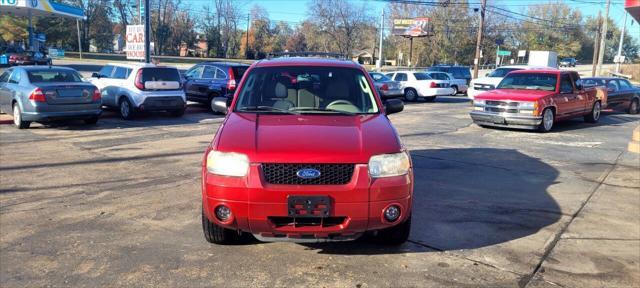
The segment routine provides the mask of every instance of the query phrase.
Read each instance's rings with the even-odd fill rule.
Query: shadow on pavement
[[[427,249],[439,251],[480,248],[503,243],[531,235],[548,226],[557,222],[562,215],[560,208],[556,202],[547,192],[547,188],[555,182],[558,175],[558,170],[538,160],[511,149],[470,148],[468,149],[440,149],[412,151],[415,179],[412,227],[410,242],[398,247],[389,247],[376,245],[365,240],[351,243],[303,244],[311,249],[318,249],[318,253],[337,254],[383,254],[423,252]]]

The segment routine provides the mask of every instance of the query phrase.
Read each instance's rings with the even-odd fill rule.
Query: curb
[[[629,143],[628,146],[628,151],[635,153],[640,153],[640,125],[633,130],[632,139]]]

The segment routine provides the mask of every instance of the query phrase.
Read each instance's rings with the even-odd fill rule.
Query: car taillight
[[[95,89],[93,95],[92,100],[95,101],[100,101],[101,99],[101,93],[99,89]]]
[[[227,87],[226,87],[228,91],[231,91],[235,89],[236,87],[236,83],[234,74],[232,69],[230,67],[228,70],[229,79],[227,82]]]
[[[29,98],[30,101],[39,102],[46,102],[45,96],[40,88],[36,88],[30,95]]]
[[[380,89],[380,90],[384,91],[388,91],[389,88],[387,84],[383,84]]]
[[[134,83],[135,87],[141,90],[144,90],[145,88],[144,84],[142,81],[142,75],[143,69],[139,69],[136,75]]]
[[[430,88],[436,88],[437,86],[438,85],[434,82],[431,82],[430,84]]]

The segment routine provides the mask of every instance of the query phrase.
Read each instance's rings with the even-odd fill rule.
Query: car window
[[[31,70],[27,72],[30,83],[47,83],[60,82],[69,83],[78,82],[82,82],[81,76],[77,72],[69,70],[47,69],[41,70]]]
[[[142,82],[144,83],[150,81],[163,81],[180,82],[180,76],[178,70],[174,68],[142,68]]]
[[[426,80],[433,79],[430,76],[425,73],[413,73],[413,74],[417,81],[418,80]]]
[[[391,79],[395,78],[394,77],[394,74],[396,73],[386,73],[388,74],[384,74]]]
[[[238,81],[241,79],[248,68],[248,66],[234,66],[231,68],[232,70],[236,80]]]
[[[253,113],[272,112],[281,113],[291,111],[298,111],[294,113],[335,114],[337,110],[341,112],[362,114],[375,113],[379,112],[373,90],[364,74],[358,69],[338,67],[308,67],[292,66],[290,67],[268,67],[256,68],[247,74],[239,92],[235,111]]]
[[[520,73],[516,74],[511,74],[506,76],[498,85],[497,89],[510,89],[533,90],[555,91],[556,87],[557,79],[557,75],[544,73]],[[570,80],[567,78],[567,83],[571,84]]]
[[[103,67],[98,73],[102,78],[110,78],[112,74],[114,67],[115,66],[107,65]]]
[[[204,66],[197,66],[193,68],[186,72],[185,76],[189,77],[190,78],[200,78],[204,68]]]
[[[208,66],[204,66],[203,72],[202,75],[201,79],[214,79],[215,75],[215,72],[216,68],[214,67]]]
[[[509,73],[513,71],[522,70],[521,68],[498,68],[487,75],[487,77],[504,77]]]
[[[10,83],[17,84],[19,83],[21,79],[21,75],[20,71],[14,70],[10,77],[8,82]]]
[[[129,69],[122,67],[115,67],[115,70],[113,74],[113,78],[118,79],[124,79],[128,78],[129,73],[128,72]]]
[[[618,79],[620,90],[629,90],[633,89],[632,85],[626,80],[622,79]]]
[[[460,67],[452,67],[448,72],[452,74],[454,77],[455,78],[461,79],[462,78],[471,78],[470,68]]]
[[[220,69],[216,69],[215,79],[226,79],[227,77],[226,73]]]
[[[407,81],[407,75],[404,73],[396,73],[394,79],[396,81]]]
[[[611,91],[615,92],[620,90],[617,81],[613,80],[612,80],[607,83],[607,88]]]
[[[560,88],[560,92],[563,93],[569,93],[573,91],[573,85],[571,79],[568,74],[563,74],[561,77]]]
[[[10,73],[10,71],[7,71],[3,72],[0,76],[0,83],[6,83],[8,81]]]
[[[430,73],[429,76],[434,79],[441,80],[449,80],[447,74],[443,73]]]

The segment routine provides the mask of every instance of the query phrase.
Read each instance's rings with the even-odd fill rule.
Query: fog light
[[[231,215],[231,210],[226,206],[223,205],[216,207],[215,212],[217,219],[224,222],[225,221],[229,220]]]
[[[400,214],[400,209],[398,206],[394,205],[392,205],[385,209],[384,213],[384,217],[386,221],[392,222],[396,221],[399,218]]]

